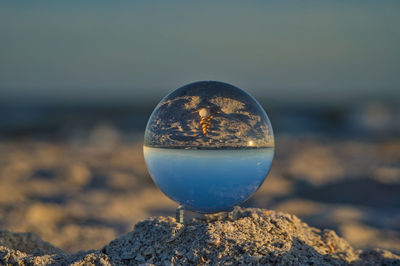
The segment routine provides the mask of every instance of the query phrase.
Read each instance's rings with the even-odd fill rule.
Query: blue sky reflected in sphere
[[[179,88],[168,95],[157,105],[148,122],[145,133],[144,154],[147,167],[151,176],[160,189],[169,197],[182,205],[187,209],[204,213],[209,213],[231,210],[233,206],[243,203],[260,187],[270,170],[274,152],[274,139],[271,124],[265,112],[259,103],[251,96],[243,90],[225,83],[213,81],[202,81],[193,83]]]
[[[206,213],[231,210],[233,206],[240,204],[249,198],[261,185],[265,179],[270,169],[274,152],[273,148],[254,149],[216,150],[204,150],[164,149],[144,147],[144,152],[148,169],[151,175],[158,186],[167,196],[191,210]]]

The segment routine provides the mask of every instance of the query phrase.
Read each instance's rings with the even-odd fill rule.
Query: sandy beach
[[[29,138],[12,141],[0,142],[0,229],[16,232],[32,232],[61,249],[70,252],[100,248],[115,238],[129,232],[137,222],[153,216],[166,215],[174,216],[177,204],[166,197],[153,183],[147,172],[143,158],[141,137],[127,141],[120,137],[117,131],[105,127],[94,129],[88,138],[65,141],[35,140]],[[296,215],[312,226],[334,230],[356,248],[382,248],[400,254],[400,169],[398,163],[400,159],[400,141],[391,139],[371,141],[344,139],[335,140],[329,137],[298,137],[286,135],[276,139],[276,153],[271,172],[257,193],[245,203],[243,207],[256,207],[286,212]]]

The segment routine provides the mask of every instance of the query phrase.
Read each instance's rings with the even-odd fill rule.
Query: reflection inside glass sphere
[[[148,122],[145,133],[144,150],[145,161],[150,174],[156,184],[167,196],[179,203],[186,209],[204,213],[211,213],[231,210],[234,206],[242,203],[250,197],[261,185],[268,174],[272,162],[274,150],[274,141],[271,124],[265,112],[258,102],[247,93],[240,89],[226,83],[211,81],[204,81],[189,84],[174,91],[168,95],[157,105]]]

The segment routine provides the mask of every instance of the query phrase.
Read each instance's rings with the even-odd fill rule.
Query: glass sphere
[[[182,205],[186,209],[203,213],[210,213],[232,210],[234,206],[242,203],[257,191],[269,173],[274,153],[274,139],[271,125],[267,115],[260,104],[251,96],[243,90],[225,83],[213,81],[202,81],[189,84],[177,89],[162,99],[153,112],[146,127],[144,145],[144,156],[149,173],[156,184],[168,197]]]

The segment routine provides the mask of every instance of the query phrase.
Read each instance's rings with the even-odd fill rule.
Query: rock
[[[308,226],[295,216],[280,212],[268,211],[261,209],[248,209],[236,208],[232,214],[210,219],[206,216],[194,218],[184,225],[177,223],[173,217],[162,217],[152,218],[138,223],[132,231],[112,241],[100,250],[69,254],[58,249],[30,234],[0,232],[0,264],[53,264],[88,265],[127,265],[208,264],[232,265],[243,264],[247,265],[268,264],[284,265],[288,264],[305,265],[341,265],[345,264],[362,265],[384,264],[389,265],[400,265],[400,257],[384,250],[356,250],[331,230],[322,230]]]
[[[28,254],[37,255],[55,254],[60,253],[64,253],[63,251],[42,240],[40,237],[33,233],[15,233],[8,231],[0,231],[0,247],[7,248],[11,250],[17,250]]]

